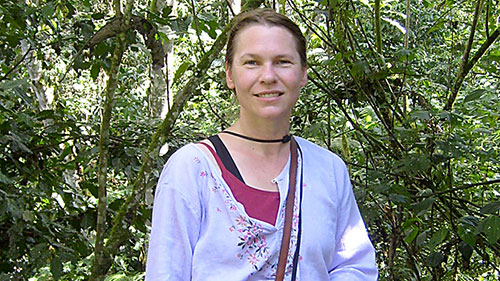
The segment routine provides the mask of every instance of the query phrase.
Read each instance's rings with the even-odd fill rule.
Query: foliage
[[[489,13],[480,13],[470,55],[482,57],[461,86],[460,95],[452,110],[447,106],[455,102],[452,92],[461,78],[462,64],[472,63],[465,58],[475,2],[411,3],[409,12],[404,4],[382,0],[381,15],[382,51],[377,53],[374,18],[361,16],[373,13],[373,2],[329,1],[312,2],[303,9],[288,0],[291,8],[308,29],[311,53],[310,60],[310,100],[318,99],[318,89],[322,94],[319,102],[333,105],[325,116],[325,106],[299,107],[303,115],[297,127],[319,121],[321,129],[312,136],[343,156],[351,166],[358,199],[364,203],[363,210],[378,252],[381,280],[454,280],[458,278],[482,276],[486,280],[497,280],[499,272],[499,237],[493,229],[498,229],[499,150],[497,146],[499,134],[497,106],[499,101],[498,64],[498,43],[481,54],[482,48],[498,29],[498,9],[492,13],[493,9],[499,3],[488,1]],[[324,136],[336,136],[337,142]],[[409,14],[411,25],[404,22]]]
[[[113,228],[120,217],[126,231],[115,247],[106,280],[135,280],[143,277],[151,210],[152,190],[165,159],[180,146],[218,132],[233,122],[238,114],[232,93],[224,86],[223,53],[213,49],[224,35],[223,31],[232,16],[227,1],[178,1],[174,7],[158,1],[131,1],[131,26],[125,27],[116,13],[116,2],[60,0],[21,1],[4,0],[0,12],[0,280],[83,280],[89,277],[94,260],[98,200],[98,169],[100,128],[118,32],[123,32],[126,48],[117,71],[118,83],[112,101],[106,180],[106,210],[104,235],[107,249],[113,244]],[[349,165],[357,198],[377,251],[382,280],[498,280],[500,265],[500,205],[499,124],[500,52],[498,36],[500,21],[500,2],[495,0],[430,2],[425,0],[407,4],[399,1],[379,1],[378,12],[373,1],[335,0],[263,1],[295,19],[307,34],[309,53],[309,80],[292,118],[292,132],[316,142],[341,155]],[[168,83],[174,99],[169,101],[171,118],[166,121],[150,113],[154,67],[162,67],[163,46],[171,44],[175,60]],[[163,142],[169,145],[168,153],[160,158],[156,153]],[[188,101],[176,103],[186,91]],[[135,205],[130,203],[142,183]]]

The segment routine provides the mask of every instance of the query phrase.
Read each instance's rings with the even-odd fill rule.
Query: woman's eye
[[[291,63],[291,61],[287,60],[281,60],[280,59],[279,64],[284,65],[292,64]]]
[[[244,64],[247,65],[255,65],[258,63],[254,60],[248,60],[247,62],[246,60]]]

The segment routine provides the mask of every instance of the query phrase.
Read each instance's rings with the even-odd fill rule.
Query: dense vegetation
[[[61,280],[139,279],[143,278],[154,186],[162,166],[170,154],[182,145],[216,133],[236,119],[237,108],[231,93],[225,86],[222,57],[227,25],[239,8],[235,1],[82,0],[2,0],[0,17],[0,280]],[[308,38],[309,81],[292,117],[292,133],[312,140],[342,156],[349,166],[357,198],[376,248],[381,280],[498,280],[500,272],[500,51],[500,0],[393,1],[389,0],[291,0],[268,1],[246,0],[242,9],[260,6],[273,7],[298,22]]]

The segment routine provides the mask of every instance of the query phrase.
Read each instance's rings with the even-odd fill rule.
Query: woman
[[[146,280],[275,280],[282,273],[285,280],[377,280],[374,252],[355,201],[345,165],[336,155],[299,137],[289,139],[290,114],[302,88],[307,82],[305,40],[298,27],[286,17],[267,9],[257,9],[238,16],[228,36],[226,62],[226,79],[228,87],[234,90],[240,105],[240,117],[230,128],[202,142],[185,146],[171,156],[161,174],[156,191],[146,274]],[[286,208],[290,211],[288,220],[290,237],[284,240]]]

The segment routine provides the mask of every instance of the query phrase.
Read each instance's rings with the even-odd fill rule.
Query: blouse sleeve
[[[173,280],[191,280],[191,272],[192,256],[199,233],[201,216],[201,209],[197,186],[199,182],[195,158],[189,153],[185,153],[185,147],[170,157],[161,174],[156,189],[153,208],[152,223],[146,269],[146,281],[160,280],[164,281]]]
[[[342,184],[343,188],[340,196],[338,208],[338,219],[335,250],[333,259],[334,263],[333,268],[329,271],[330,280],[341,281],[364,281],[377,280],[378,276],[378,272],[375,259],[375,252],[367,233],[366,228],[358,208],[352,189],[347,169],[343,164],[343,176],[339,176],[343,181],[336,184]]]

